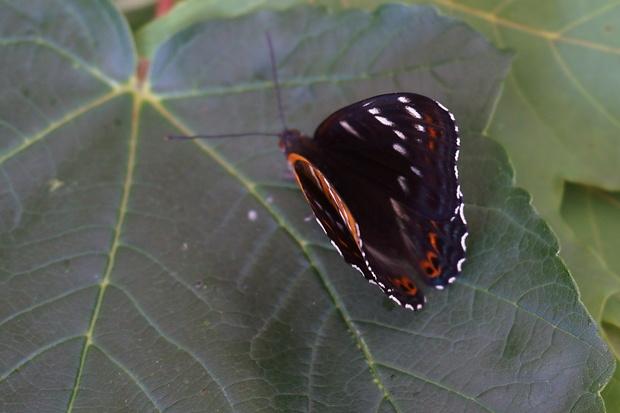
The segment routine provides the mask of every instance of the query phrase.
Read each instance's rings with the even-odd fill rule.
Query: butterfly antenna
[[[269,31],[265,31],[265,36],[268,44],[269,50],[272,69],[272,74],[276,91],[276,95],[279,114],[284,130],[288,130],[284,115],[281,98],[275,58],[275,55],[270,33]]]
[[[259,136],[279,136],[275,133],[239,133],[237,134],[232,134],[210,135],[200,135],[190,136],[176,135],[166,136],[165,140],[186,140],[199,139],[222,138],[238,137]]]

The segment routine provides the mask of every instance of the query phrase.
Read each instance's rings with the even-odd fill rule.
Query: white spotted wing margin
[[[282,146],[317,220],[347,263],[360,270],[368,280],[376,284],[392,299],[404,307],[415,310],[422,308],[425,299],[415,279],[440,289],[454,281],[461,271],[465,256],[467,228],[463,211],[463,199],[458,179],[459,136],[453,115],[442,105],[427,97],[409,93],[398,93],[372,97],[343,108],[328,117],[317,129],[312,139],[295,131],[285,130],[280,136]]]

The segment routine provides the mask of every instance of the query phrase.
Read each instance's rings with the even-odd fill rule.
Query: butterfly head
[[[280,140],[279,142],[279,146],[283,153],[286,155],[297,152],[301,143],[309,138],[296,129],[284,129],[278,135]]]

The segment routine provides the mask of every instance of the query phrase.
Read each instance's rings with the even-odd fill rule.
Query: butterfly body
[[[451,113],[439,103],[425,96],[409,93],[393,93],[369,98],[336,111],[321,123],[312,138],[293,130],[285,129],[280,135],[280,145],[317,220],[345,261],[357,269],[371,282],[376,284],[392,299],[402,306],[414,310],[421,309],[425,301],[417,280],[440,289],[453,282],[461,270],[465,257],[465,241],[467,230],[457,168],[459,145],[458,129]]]

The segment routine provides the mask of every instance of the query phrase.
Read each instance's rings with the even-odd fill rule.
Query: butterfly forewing
[[[306,159],[296,154],[292,154],[288,157],[299,184],[319,223],[345,261],[361,272],[368,281],[377,285],[391,298],[401,305],[414,310],[422,308],[424,301],[423,294],[407,274],[410,270],[395,249],[390,255],[385,255],[380,246],[375,245],[377,241],[387,238],[397,238],[401,236],[394,218],[390,213],[390,208],[382,205],[383,199],[371,196],[363,205],[354,205],[355,216],[334,187],[321,172]],[[376,217],[386,215],[385,228],[372,236],[370,230],[384,227],[378,226],[368,227],[368,218],[376,222]],[[355,217],[361,218],[370,242],[364,244],[361,240],[358,222]]]
[[[402,93],[376,96],[350,105],[329,116],[318,128],[313,139],[286,130],[281,138],[302,189],[322,227],[348,263],[356,267],[371,281],[379,285],[388,296],[407,308],[420,309],[425,299],[414,281],[416,274],[428,284],[441,288],[452,282],[460,272],[465,258],[465,240],[467,233],[457,169],[459,146],[458,130],[452,114],[436,101],[420,95]]]
[[[390,94],[373,97],[343,108],[331,115],[317,128],[315,139],[320,148],[337,156],[361,175],[365,175],[385,192],[395,199],[402,200],[405,207],[430,218],[439,220],[449,218],[461,202],[456,174],[456,165],[458,153],[458,133],[452,114],[432,99],[416,94]]]

